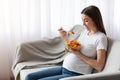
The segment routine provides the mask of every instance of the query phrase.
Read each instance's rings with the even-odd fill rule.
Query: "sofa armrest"
[[[103,72],[91,74],[79,76],[71,77],[59,79],[62,80],[120,80],[120,71],[116,71],[118,72]]]

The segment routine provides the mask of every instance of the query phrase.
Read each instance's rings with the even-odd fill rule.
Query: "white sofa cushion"
[[[108,38],[108,43],[109,41],[108,45],[109,43],[108,48],[108,53],[107,51],[108,54],[106,63],[105,67],[103,71],[107,72],[111,72],[118,71],[120,68],[120,61],[119,63],[120,59],[120,41],[114,41],[116,40],[113,41],[112,39]]]

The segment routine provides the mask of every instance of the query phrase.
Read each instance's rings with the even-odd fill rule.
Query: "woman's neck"
[[[92,29],[89,31],[88,30],[88,35],[91,35],[96,33],[97,31],[98,33],[98,29],[94,28]]]

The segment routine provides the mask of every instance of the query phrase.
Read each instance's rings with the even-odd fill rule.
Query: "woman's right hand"
[[[68,36],[67,31],[65,31],[62,27],[59,29],[58,30],[62,38],[66,41],[68,40]]]

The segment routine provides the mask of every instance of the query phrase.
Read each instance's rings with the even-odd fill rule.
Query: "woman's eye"
[[[88,22],[88,20],[85,20],[85,22]]]

